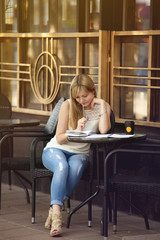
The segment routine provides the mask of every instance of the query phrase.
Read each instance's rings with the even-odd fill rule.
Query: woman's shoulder
[[[62,104],[62,105],[66,105],[66,106],[70,104],[70,100],[68,99],[66,99]]]
[[[67,100],[65,100],[62,104],[61,108],[64,109],[69,109],[70,103],[68,98]]]

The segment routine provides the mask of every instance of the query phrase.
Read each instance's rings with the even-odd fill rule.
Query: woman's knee
[[[67,172],[68,172],[68,168],[69,168],[67,161],[65,161],[61,159],[62,160],[58,160],[60,161],[56,164],[56,169],[60,172],[62,173]]]
[[[58,170],[60,171],[64,171],[68,170],[68,166],[66,158],[62,151],[58,150],[59,149],[50,148],[45,150],[44,149],[42,156],[42,160],[45,167],[52,171]]]
[[[73,156],[69,159],[69,165],[71,169],[73,169],[74,172],[80,172],[84,170],[88,165],[89,161],[89,157],[86,155],[82,154],[78,154]]]
[[[77,165],[83,165],[84,168],[88,166],[89,161],[89,157],[87,155],[83,154],[77,154],[76,156],[75,154],[75,159],[74,160]]]

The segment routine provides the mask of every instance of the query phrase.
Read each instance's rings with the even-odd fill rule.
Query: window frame
[[[110,87],[111,95],[111,106],[115,114],[115,119],[117,123],[123,123],[127,120],[125,119],[134,120],[137,125],[149,126],[160,127],[160,122],[156,121],[157,120],[153,121],[152,111],[151,110],[152,106],[151,101],[152,103],[153,96],[151,93],[152,90],[156,90],[157,88],[160,92],[160,82],[157,87],[152,85],[153,80],[158,81],[159,81],[160,78],[153,75],[153,72],[158,72],[160,71],[160,67],[157,67],[153,66],[153,51],[156,46],[153,45],[153,38],[157,36],[160,37],[160,31],[158,30],[150,30],[148,31],[113,31],[111,34],[111,89]],[[121,99],[117,95],[120,88],[123,88],[128,87],[135,89],[136,88],[143,88],[147,89],[147,119],[143,120],[128,118],[127,117],[123,118],[120,115],[120,103]],[[138,39],[141,37],[146,37],[144,36],[148,37],[149,42],[148,43],[148,66],[146,67],[136,67],[132,66],[122,67],[120,61],[120,40],[119,42],[120,37],[126,38],[126,39],[130,37],[131,38]],[[145,86],[141,84],[140,85],[134,84],[131,85],[122,83],[117,83],[117,79],[123,78],[123,77],[120,70],[123,70],[121,69],[125,70],[129,69],[137,71],[136,70],[138,69],[142,70],[146,70],[148,72],[148,76],[144,77],[145,76],[138,76],[139,79],[146,79],[147,81],[147,85]],[[126,78],[131,79],[138,78],[135,76],[131,75],[129,76],[125,76]],[[118,73],[120,74],[115,74],[115,70],[120,72]],[[157,107],[155,111],[157,111],[159,107]],[[159,116],[160,112],[156,114],[158,114]]]
[[[58,71],[59,79],[58,88],[60,84],[66,84],[65,82],[61,81],[63,74],[61,70],[62,68],[66,68],[75,69],[75,74],[66,73],[66,76],[74,77],[77,74],[82,73],[86,69],[97,71],[96,76],[91,74],[91,77],[97,77],[97,82],[98,96],[103,98],[108,101],[109,101],[109,83],[109,78],[107,78],[108,74],[107,74],[109,67],[108,68],[109,61],[107,61],[107,57],[106,53],[109,46],[106,42],[110,35],[110,32],[104,31],[98,31],[100,32],[78,33],[48,33],[44,34],[38,33],[11,33],[13,34],[5,33],[0,33],[0,40],[9,39],[12,41],[13,38],[17,43],[17,62],[8,63],[0,62],[0,80],[6,81],[12,81],[16,82],[17,88],[17,92],[14,94],[17,94],[17,106],[15,107],[12,106],[12,111],[21,113],[46,115],[50,115],[55,102],[57,99],[57,91],[51,103],[47,104],[42,102],[41,105],[41,110],[30,109],[21,107],[21,103],[24,99],[23,94],[23,82],[27,82],[31,85],[33,85],[33,68],[35,67],[30,64],[22,62],[21,59],[22,54],[24,54],[24,48],[22,44],[23,40],[32,38],[35,39],[41,39],[42,45],[40,54],[46,52],[54,56],[55,55],[54,48],[54,41],[57,39],[76,39],[76,61],[75,65],[64,65],[62,64],[58,66]],[[83,64],[84,54],[83,42],[95,42],[96,39],[98,46],[98,66],[88,66]],[[12,74],[16,75],[14,79],[12,76],[7,76],[5,79],[3,75],[6,70]],[[52,47],[50,48],[48,44],[49,39]],[[8,66],[8,69],[5,70],[3,66]],[[24,71],[25,68],[27,68],[26,73]],[[69,81],[67,84],[71,83]],[[13,67],[15,68],[13,71]],[[108,62],[108,64],[105,63]]]

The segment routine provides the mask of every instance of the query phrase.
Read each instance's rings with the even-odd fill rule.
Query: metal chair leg
[[[8,170],[8,177],[9,189],[11,190],[12,181],[11,174],[11,170]]]
[[[32,182],[32,217],[31,221],[33,225],[35,222],[35,215],[36,201],[35,202],[36,196],[36,179],[33,179]]]
[[[88,227],[91,227],[92,225],[92,201],[91,199],[88,203]]]
[[[21,173],[19,176],[19,173],[15,171],[14,172],[14,173],[17,179],[25,191],[26,195],[27,202],[29,205],[30,201],[30,198],[28,190],[26,186],[21,179]]]
[[[113,194],[113,232],[116,232],[117,230],[117,194],[115,191]]]

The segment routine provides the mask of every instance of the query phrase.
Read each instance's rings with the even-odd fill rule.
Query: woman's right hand
[[[85,126],[85,124],[88,120],[87,116],[86,118],[84,117],[78,120],[77,129],[75,130],[83,131],[83,130]]]

